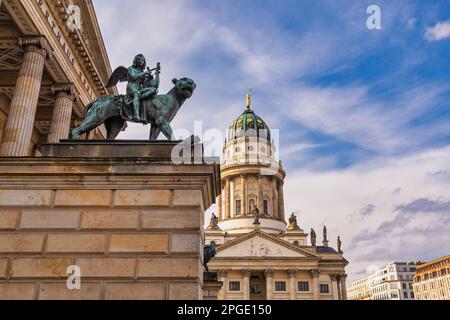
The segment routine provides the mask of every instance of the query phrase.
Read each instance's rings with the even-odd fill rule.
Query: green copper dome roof
[[[245,136],[257,137],[261,139],[266,139],[270,141],[270,130],[264,120],[254,113],[255,112],[248,107],[238,118],[231,123],[229,133],[229,140],[231,140]]]

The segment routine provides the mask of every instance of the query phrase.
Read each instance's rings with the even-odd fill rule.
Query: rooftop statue
[[[219,228],[218,223],[219,222],[218,217],[213,213],[212,212],[212,216],[210,222],[210,223],[207,229],[210,230],[220,230],[220,226]]]
[[[296,213],[292,213],[292,214],[289,219],[289,222],[288,231],[300,230],[300,229],[297,222],[297,218],[295,214]]]
[[[104,95],[85,107],[85,119],[83,123],[72,131],[72,139],[79,140],[81,135],[90,131],[104,123],[107,131],[107,140],[114,140],[120,132],[125,130],[127,126],[126,121],[151,125],[149,140],[156,140],[161,131],[168,140],[174,140],[173,133],[170,123],[172,121],[185,100],[191,97],[196,87],[195,83],[191,78],[172,79],[174,86],[167,94],[158,94],[161,68],[159,62],[154,69],[146,69],[146,61],[144,55],[140,54],[135,57],[133,65],[128,68],[121,66],[116,69],[111,76],[106,86],[108,88],[115,86],[119,82],[128,81],[126,95]]]
[[[315,232],[314,229],[311,229],[310,233],[311,239],[311,245],[315,247],[316,245],[316,241],[317,237]]]
[[[340,236],[338,236],[337,243],[338,251],[339,253],[343,253],[342,248],[342,242]]]

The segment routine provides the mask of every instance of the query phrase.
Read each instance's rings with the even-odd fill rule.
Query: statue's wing
[[[119,67],[115,69],[110,78],[106,86],[106,88],[109,88],[114,86],[117,85],[118,82],[122,82],[127,80],[128,74],[128,69],[122,66],[119,66]]]

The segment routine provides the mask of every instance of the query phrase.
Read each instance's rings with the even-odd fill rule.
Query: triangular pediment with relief
[[[280,258],[316,258],[316,256],[288,242],[265,233],[258,231],[230,241],[219,247],[216,256],[217,258],[234,257],[244,257],[267,258],[271,257]]]

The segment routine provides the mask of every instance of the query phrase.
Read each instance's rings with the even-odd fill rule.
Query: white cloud
[[[162,79],[160,93],[169,90],[172,77],[189,76],[197,82],[198,89],[193,98],[187,102],[188,114],[184,106],[174,124],[188,128],[193,117],[198,116],[195,120],[205,119],[204,107],[212,108],[214,112],[208,112],[208,127],[225,128],[231,120],[241,112],[244,106],[244,94],[250,87],[267,95],[267,85],[276,90],[271,95],[262,97],[257,110],[271,110],[278,97],[277,88],[284,88],[297,78],[319,73],[328,68],[336,68],[341,58],[351,58],[373,45],[361,42],[359,46],[346,46],[346,42],[352,42],[363,36],[353,33],[350,38],[338,36],[346,33],[344,29],[312,28],[293,34],[265,20],[265,24],[253,25],[241,19],[231,21],[217,12],[206,12],[193,1],[139,2],[139,11],[150,13],[135,16],[135,5],[124,6],[118,1],[104,1],[96,0],[97,13],[113,67],[129,64],[136,53],[141,52],[146,55],[148,63],[153,65],[159,60],[162,64]],[[127,132],[121,134],[119,138],[144,138],[148,137],[147,128],[140,126],[130,126]],[[229,62],[225,66],[219,61],[212,66],[197,62],[195,67],[191,66],[194,60],[207,59],[212,55],[224,55]],[[273,116],[272,125],[276,125],[277,116]],[[133,16],[133,19],[123,19],[127,16]],[[115,27],[120,20],[120,28]]]
[[[365,268],[371,264],[383,264],[391,259],[410,260],[429,259],[447,254],[449,247],[442,244],[450,242],[450,227],[446,222],[450,217],[450,210],[436,213],[438,206],[422,205],[422,212],[412,216],[400,215],[397,207],[413,203],[419,199],[431,199],[427,202],[450,202],[450,146],[443,148],[429,151],[402,158],[379,158],[365,164],[357,165],[347,169],[322,172],[303,170],[287,173],[285,188],[286,212],[301,211],[299,218],[300,225],[306,230],[313,228],[319,231],[325,223],[329,231],[331,244],[335,246],[335,240],[339,234],[344,242],[345,257],[350,261],[348,271],[353,278],[356,272]],[[366,236],[366,240],[361,239],[352,243],[352,239],[362,233]],[[366,214],[368,205],[372,208],[370,214]],[[395,220],[388,228],[386,224]],[[403,225],[397,226],[398,219]]]
[[[450,37],[450,19],[449,21],[441,22],[437,23],[435,26],[427,28],[425,35],[426,39],[430,41],[438,41],[446,39]]]
[[[394,152],[403,152],[414,146],[418,146],[436,135],[443,134],[448,131],[448,120],[443,120],[447,127],[434,126],[431,131],[429,127],[411,127],[410,122],[440,101],[441,95],[448,88],[438,85],[430,84],[419,86],[393,101],[378,101],[371,98],[368,93],[369,87],[356,85],[343,87],[320,87],[307,85],[287,87],[279,101],[283,101],[284,108],[279,109],[293,121],[298,121],[304,125],[326,134],[357,145],[363,148],[383,154],[390,154]]]

